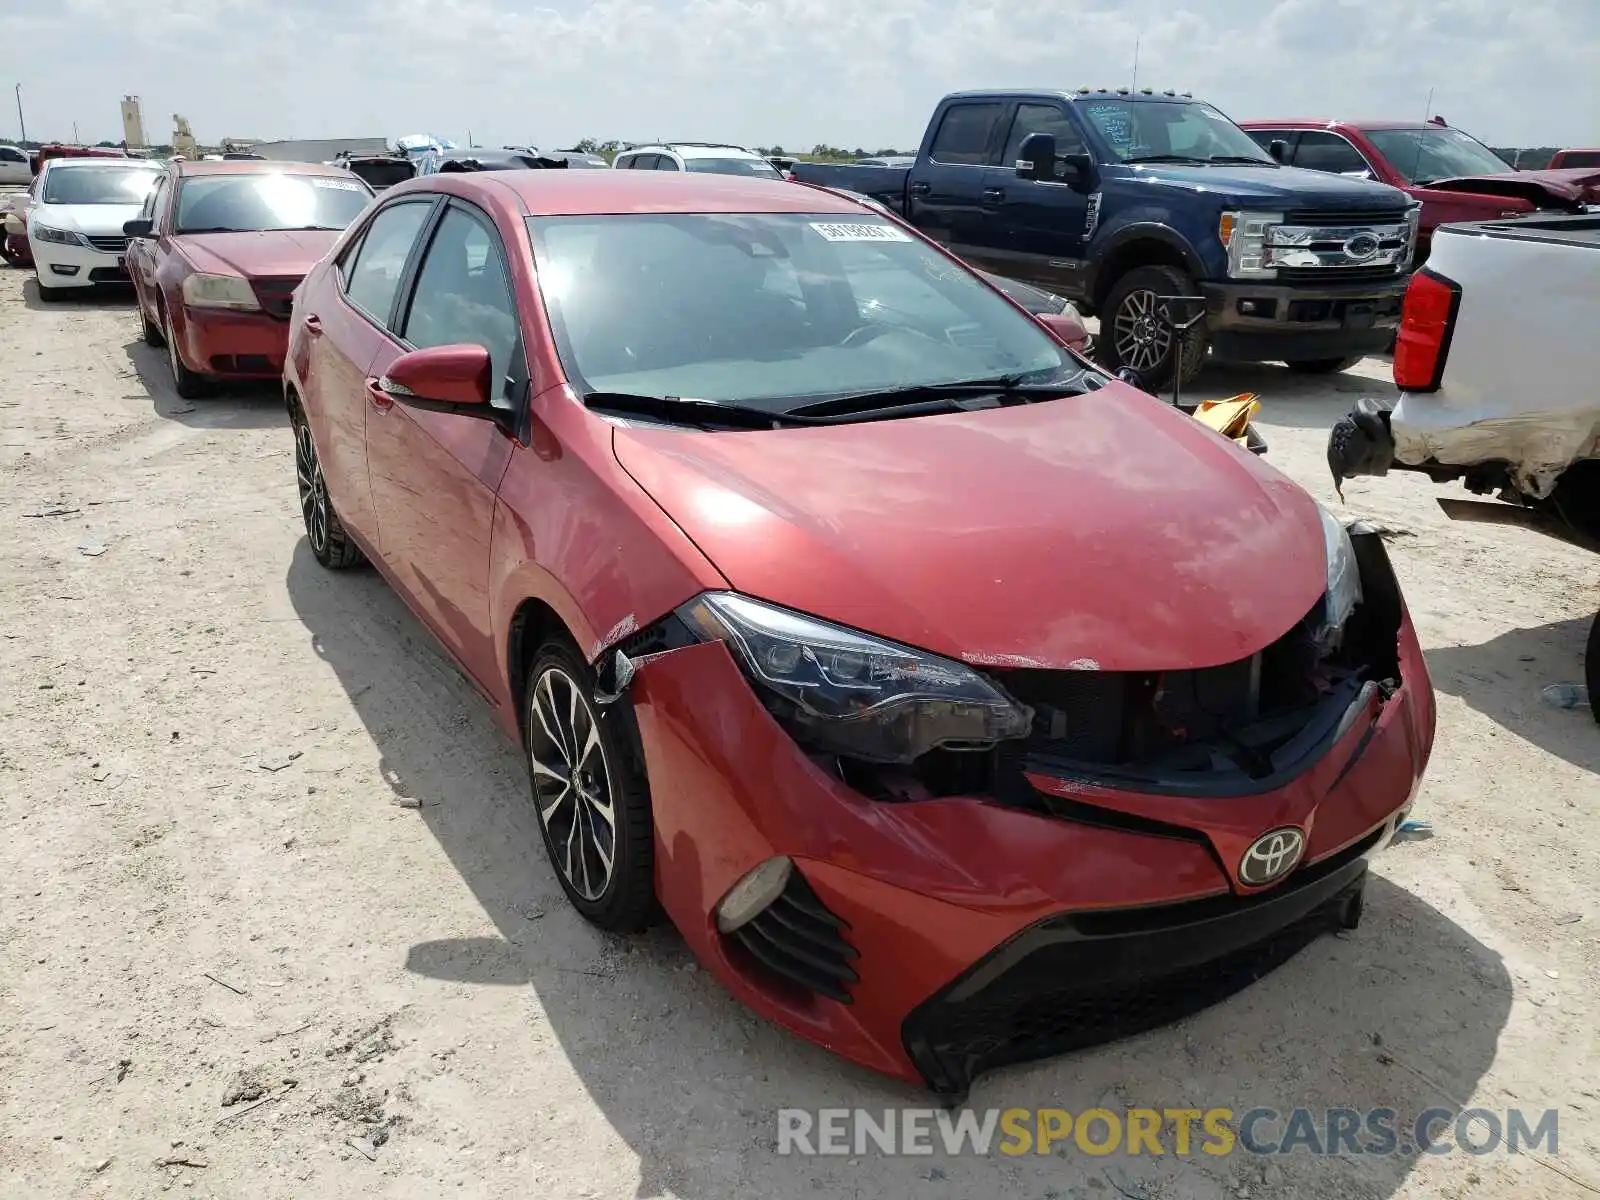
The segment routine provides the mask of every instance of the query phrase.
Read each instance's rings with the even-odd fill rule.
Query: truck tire
[[[1196,295],[1194,282],[1182,270],[1160,265],[1138,267],[1119,278],[1112,287],[1101,312],[1101,332],[1095,343],[1099,361],[1112,371],[1127,366],[1138,373],[1146,389],[1156,394],[1170,386],[1174,374],[1173,336],[1165,324],[1158,295]],[[1206,358],[1207,340],[1203,321],[1183,336],[1181,379],[1187,385],[1199,374]]]
[[[1315,375],[1328,374],[1343,372],[1361,361],[1361,356],[1345,356],[1347,357],[1292,361],[1285,363],[1289,370],[1294,373]]]
[[[1591,710],[1595,721],[1600,725],[1600,612],[1597,613],[1589,633],[1585,654],[1585,680],[1588,691]]]

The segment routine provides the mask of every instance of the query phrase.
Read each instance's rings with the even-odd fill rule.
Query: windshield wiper
[[[1279,165],[1275,160],[1239,155],[1221,155],[1209,157],[1206,161],[1213,163],[1264,166],[1271,166],[1275,167]]]
[[[967,407],[962,401],[977,398],[1036,400],[1083,394],[1088,389],[1082,385],[1088,372],[1081,371],[1065,382],[1050,384],[1025,384],[1020,373],[990,379],[957,381],[941,384],[914,385],[837,396],[800,405],[787,411],[787,416],[836,417],[860,417],[878,412],[904,414],[903,410],[912,407],[957,410]]]
[[[1177,154],[1150,154],[1130,157],[1122,161],[1128,164],[1151,163],[1187,163],[1203,165],[1213,160],[1194,156]]]
[[[829,422],[794,418],[785,413],[697,398],[649,395],[618,392],[595,391],[583,394],[581,398],[586,407],[591,409],[651,417],[671,423],[718,424],[751,429],[769,429],[788,424],[820,424]]]

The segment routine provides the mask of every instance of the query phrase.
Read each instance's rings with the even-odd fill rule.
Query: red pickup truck
[[[1464,132],[1437,122],[1353,122],[1316,119],[1242,121],[1240,127],[1284,164],[1371,179],[1399,188],[1423,204],[1414,264],[1425,260],[1434,229],[1443,223],[1516,217],[1538,210],[1574,213],[1600,203],[1600,167],[1516,172],[1493,151]]]
[[[1600,167],[1600,148],[1569,148],[1557,151],[1548,165],[1548,169]]]

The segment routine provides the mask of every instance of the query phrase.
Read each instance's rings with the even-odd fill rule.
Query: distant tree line
[[[809,151],[787,151],[780,145],[754,147],[754,152],[769,157],[791,157],[825,161],[848,161],[862,158],[900,156],[909,153],[891,148],[870,150],[860,147],[849,149],[819,143]],[[580,152],[598,154],[610,160],[622,151],[643,143],[627,142],[615,139],[602,140],[594,138],[582,138],[570,148]]]

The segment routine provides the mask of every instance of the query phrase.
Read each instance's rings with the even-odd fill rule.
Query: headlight
[[[732,593],[709,591],[683,607],[679,614],[699,636],[724,642],[779,720],[804,744],[820,751],[881,763],[908,763],[940,745],[962,750],[985,748],[1000,740],[1026,736],[1032,728],[1032,710],[1012,700],[994,684],[962,664]]]
[[[1276,268],[1265,264],[1265,255],[1268,234],[1272,227],[1283,224],[1286,216],[1282,213],[1239,211],[1225,211],[1220,215],[1218,231],[1219,239],[1228,252],[1228,275],[1233,278],[1271,279],[1276,277]]]
[[[1420,224],[1421,204],[1415,204],[1406,213],[1407,237],[1407,245],[1405,255],[1400,265],[1403,271],[1414,259]]]
[[[248,281],[238,276],[197,273],[187,276],[183,281],[181,289],[184,303],[189,307],[230,309],[245,311],[258,311],[260,306]]]
[[[1327,571],[1327,590],[1325,598],[1324,625],[1317,636],[1326,649],[1336,646],[1345,624],[1362,597],[1360,574],[1352,542],[1347,530],[1332,513],[1319,504],[1318,508],[1323,530]]]
[[[78,233],[37,224],[31,226],[31,234],[40,241],[82,247],[85,243]]]

